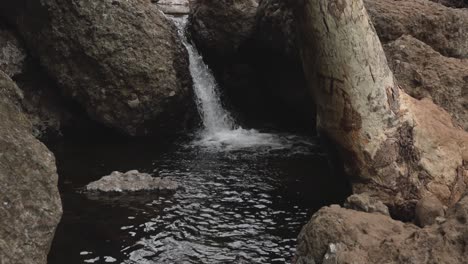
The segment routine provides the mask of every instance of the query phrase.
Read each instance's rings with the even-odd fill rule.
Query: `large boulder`
[[[200,51],[206,58],[209,62],[220,63],[224,60],[233,60],[249,42],[253,37],[255,26],[255,16],[258,4],[255,0],[199,0],[191,3],[191,11],[189,21],[188,29],[192,39]]]
[[[459,124],[463,128],[468,131],[468,60],[464,59],[448,58],[435,51],[429,46],[413,37],[409,36],[404,36],[394,41],[384,45],[389,65],[396,77],[400,86],[409,94],[417,99],[430,98],[438,105],[444,108]]]
[[[423,264],[436,263],[440,264],[461,263],[466,263],[467,258],[468,230],[467,222],[468,216],[468,196],[464,197],[454,208],[450,210],[446,218],[433,225],[422,228],[394,220],[387,216],[356,211],[342,208],[337,205],[323,208],[315,214],[299,235],[295,264],[309,264],[332,263],[338,264],[351,263],[367,264],[374,263],[414,263]]]
[[[130,135],[144,135],[154,132],[159,132],[162,128],[180,126],[187,113],[194,113],[192,98],[191,79],[188,67],[188,57],[186,51],[178,37],[175,26],[149,1],[141,0],[130,1],[118,0],[95,1],[89,0],[70,1],[66,0],[42,1],[23,1],[7,0],[0,3],[1,15],[14,25],[25,40],[27,48],[38,58],[49,74],[55,78],[64,92],[82,105],[93,119]]]
[[[28,119],[21,111],[20,102],[22,94],[12,80],[4,73],[0,71],[0,203],[0,263],[10,264],[17,263],[46,263],[47,255],[58,223],[61,215],[61,202],[57,187],[57,177],[54,155],[31,134],[32,127]]]
[[[424,42],[443,55],[448,56],[462,58],[468,58],[468,29],[466,26],[468,23],[468,9],[454,9],[426,0],[403,0],[399,1],[377,0],[365,0],[365,5],[380,38],[384,42],[388,42],[397,39],[403,35],[410,35]]]
[[[21,103],[25,114],[27,115],[33,126],[33,134],[42,140],[49,140],[63,135],[64,130],[73,131],[80,133],[87,131],[91,132],[90,127],[94,124],[87,116],[87,114],[69,99],[63,97],[54,80],[50,78],[40,65],[37,60],[31,57],[25,49],[23,41],[15,34],[13,30],[0,23],[0,69],[16,82],[17,86],[22,90],[24,97]]]

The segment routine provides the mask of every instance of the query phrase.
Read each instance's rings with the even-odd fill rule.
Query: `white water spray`
[[[184,32],[187,22],[187,16],[182,17],[171,17],[178,29],[179,35],[189,54],[190,66],[190,70],[193,80],[198,110],[202,118],[204,127],[200,134],[200,139],[194,143],[198,145],[227,149],[238,149],[256,146],[266,146],[274,148],[281,148],[285,147],[284,142],[276,135],[265,133],[261,133],[253,129],[249,130],[244,129],[237,125],[235,120],[226,109],[223,108],[220,97],[217,83],[210,69],[204,62],[202,57],[197,50],[187,39]]]

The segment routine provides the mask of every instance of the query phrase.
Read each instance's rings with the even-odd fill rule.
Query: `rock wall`
[[[21,111],[20,102],[22,98],[22,93],[15,84],[4,72],[0,71],[0,204],[0,263],[8,264],[19,263],[46,263],[48,251],[61,215],[61,202],[57,187],[57,177],[54,155],[32,135],[32,127],[30,121]]]
[[[14,26],[25,40],[28,50],[37,57],[50,75],[54,77],[65,94],[79,102],[93,119],[129,135],[144,135],[160,131],[166,128],[179,128],[188,115],[194,113],[190,74],[188,68],[188,56],[177,35],[176,29],[153,4],[146,0],[126,1],[99,1],[83,0],[72,2],[64,0],[44,1],[19,1],[9,0],[0,2],[0,13]]]

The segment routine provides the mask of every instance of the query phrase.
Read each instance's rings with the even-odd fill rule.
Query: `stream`
[[[186,17],[172,18],[190,55],[190,66],[198,108],[203,124],[201,129],[188,135],[160,140],[142,140],[114,141],[110,138],[97,140],[66,140],[54,146],[60,178],[59,186],[64,207],[64,213],[56,234],[49,256],[49,264],[90,263],[124,263],[129,264],[172,263],[290,263],[294,255],[297,237],[302,227],[319,208],[328,204],[342,202],[349,192],[346,182],[336,172],[315,138],[274,131],[267,131],[242,128],[227,110],[222,106],[216,81],[200,55],[185,37],[184,32]],[[174,195],[159,195],[154,193],[134,194],[95,194],[82,191],[85,185],[115,171],[126,171],[134,169],[176,181],[181,187]]]

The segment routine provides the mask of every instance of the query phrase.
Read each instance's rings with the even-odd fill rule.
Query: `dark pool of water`
[[[297,234],[313,213],[323,205],[339,202],[348,194],[348,187],[341,177],[332,172],[330,163],[319,147],[310,140],[299,140],[287,148],[273,150],[267,147],[230,151],[216,151],[190,145],[190,139],[178,139],[165,142],[132,142],[105,140],[94,142],[63,142],[54,146],[58,161],[60,187],[64,208],[63,218],[57,230],[49,257],[49,264],[99,263],[289,263],[294,255]],[[156,176],[169,177],[184,187],[173,195],[141,194],[129,195],[92,195],[80,191],[83,186],[115,170],[124,171],[134,169],[151,173]]]

